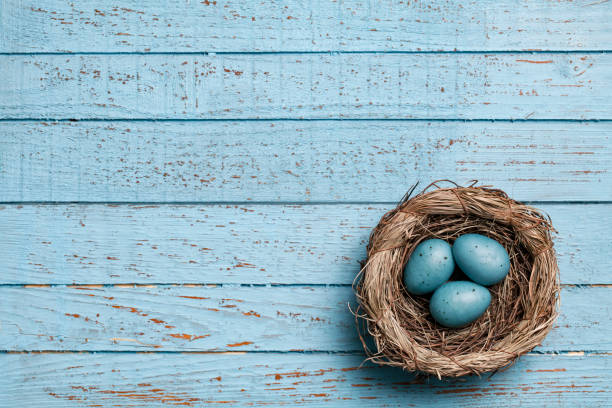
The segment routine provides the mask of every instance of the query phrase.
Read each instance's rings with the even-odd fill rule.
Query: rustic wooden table
[[[611,406],[612,376],[612,239],[612,142],[612,3],[605,1],[550,2],[545,0],[484,2],[324,1],[135,1],[0,0],[0,368],[0,407],[204,406],[213,403],[241,406],[273,405],[490,407],[495,406]],[[549,212],[559,232],[556,241],[562,281],[562,306],[559,321],[544,343],[506,371],[490,376],[443,382],[365,364],[347,304],[353,300],[351,287],[370,230],[414,182],[428,183],[439,177],[494,185]]]

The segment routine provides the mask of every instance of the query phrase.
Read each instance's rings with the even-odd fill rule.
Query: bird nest
[[[368,323],[357,327],[369,360],[379,364],[401,367],[406,370],[432,374],[440,378],[485,373],[508,367],[521,355],[539,345],[551,328],[556,317],[559,299],[558,269],[551,236],[554,231],[549,217],[532,207],[509,198],[505,192],[497,189],[471,186],[467,187],[440,188],[436,182],[411,199],[410,191],[398,206],[384,215],[371,234],[367,250],[367,258],[356,281],[355,289],[359,304],[355,315]],[[432,319],[429,310],[429,297],[408,294],[403,285],[403,270],[414,248],[425,239],[438,238],[451,243],[459,236],[468,233],[478,233],[494,239],[503,245],[509,253],[511,265],[507,278],[489,288],[492,298],[489,308],[478,320],[461,329],[449,329],[441,326]],[[456,270],[450,279],[460,279],[461,272]],[[436,187],[434,191],[426,192],[432,186]]]

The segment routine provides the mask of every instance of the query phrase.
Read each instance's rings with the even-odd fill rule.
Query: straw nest
[[[396,208],[385,214],[372,232],[367,249],[368,256],[356,281],[355,289],[359,303],[356,316],[365,320],[368,324],[358,325],[362,342],[370,360],[379,364],[401,367],[406,370],[432,374],[440,378],[495,371],[509,366],[521,355],[539,345],[551,328],[556,317],[559,299],[558,270],[551,235],[554,230],[549,218],[534,208],[511,199],[501,190],[476,186],[441,188],[435,182],[415,197],[409,198],[411,191]],[[403,287],[403,269],[414,248],[424,239],[439,238],[451,243],[459,236],[466,233],[479,233],[490,237],[501,243],[509,253],[511,262],[510,272],[504,280],[489,288],[492,295],[491,304],[483,316],[468,326],[460,329],[447,329],[435,323],[429,312],[429,296],[410,295]],[[425,192],[432,186],[437,187],[433,191]],[[461,271],[455,271],[453,278]]]

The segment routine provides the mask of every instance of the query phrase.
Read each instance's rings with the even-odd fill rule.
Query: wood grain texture
[[[0,390],[4,395],[0,406],[90,407],[105,406],[157,407],[162,406],[258,406],[262,405],[317,406],[455,407],[573,407],[577,406],[602,407],[608,405],[612,382],[610,357],[597,355],[526,355],[506,371],[483,377],[469,377],[447,382],[430,379],[417,378],[398,369],[374,367],[368,364],[359,368],[364,356],[354,355],[252,353],[242,354],[145,354],[133,353],[111,354],[63,354],[0,354],[0,363],[9,374],[0,377]]]
[[[92,1],[0,0],[0,203],[0,340],[0,407],[279,405],[488,407],[608,406],[612,381],[611,250],[609,235],[612,104],[611,1],[529,1],[408,3],[399,0],[326,2],[209,0],[180,2],[120,0],[105,4]],[[347,304],[355,300],[350,287],[369,232],[380,216],[416,181],[424,182],[447,177],[463,183],[473,179],[502,188],[517,199],[540,201],[560,232],[556,241],[563,284],[561,317],[544,343],[505,372],[483,378],[464,378],[450,382],[418,379],[394,369],[365,366]],[[75,282],[102,285],[66,286]]]
[[[203,286],[191,287],[169,286],[134,287],[83,286],[69,287],[0,287],[0,350],[20,351],[39,350],[82,350],[221,351],[251,350],[260,351],[348,351],[361,350],[354,319],[348,308],[349,302],[355,307],[352,287],[310,287],[306,286],[272,287],[260,286],[252,287],[225,285],[215,287]],[[612,287],[581,287],[565,286],[561,294],[563,307],[555,328],[536,350],[540,352],[579,351],[612,352],[612,327],[610,320]]]
[[[49,0],[39,1],[3,0],[1,4],[2,12],[0,23],[0,52],[101,52],[286,51],[320,51],[335,50],[350,51],[489,50],[553,50],[610,49],[609,32],[612,28],[608,15],[612,11],[608,2],[584,2],[510,1],[486,2],[439,1],[434,5],[400,1],[302,2],[295,0],[250,2],[228,1],[175,2],[122,0],[107,4],[90,0],[74,3]]]
[[[326,201],[397,202],[415,182],[427,183],[442,178],[464,183],[474,179],[504,189],[516,199],[558,201],[608,201],[612,199],[612,182],[609,176],[612,163],[611,122],[523,122],[303,121],[103,122],[0,122],[0,201],[130,201],[134,202],[209,201]]]
[[[382,54],[362,54],[123,55],[0,55],[0,72],[4,73],[0,89],[0,118],[99,118],[152,119],[175,118],[183,119],[264,118],[396,118],[525,119],[612,119],[612,54]]]
[[[90,205],[0,205],[0,236],[4,237],[0,247],[0,284],[51,284],[167,283],[305,284],[351,284],[359,268],[359,261],[365,259],[365,247],[371,230],[393,205],[353,205]],[[611,204],[547,204],[538,206],[550,215],[559,233],[554,239],[563,284],[612,284],[612,241],[604,239],[612,228],[609,215],[612,210]]]

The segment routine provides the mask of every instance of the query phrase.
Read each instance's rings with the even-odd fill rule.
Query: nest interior
[[[375,363],[401,367],[407,370],[432,374],[440,378],[484,373],[508,367],[516,358],[537,346],[550,330],[557,315],[559,296],[558,270],[551,235],[554,230],[549,218],[534,208],[511,199],[501,190],[473,186],[469,187],[439,188],[422,193],[410,199],[406,198],[394,209],[385,214],[372,232],[367,250],[368,257],[359,275],[355,289],[359,303],[357,316],[365,320],[368,334],[376,345],[368,348],[365,333],[359,333],[369,359]],[[483,316],[468,326],[460,329],[448,329],[436,324],[429,314],[429,296],[415,296],[406,292],[402,281],[403,269],[414,248],[424,239],[439,238],[452,243],[459,236],[466,233],[479,233],[495,239],[503,245],[509,253],[511,262],[510,272],[503,281],[489,288],[492,296],[491,304]],[[462,277],[459,270],[452,275],[454,279]]]

